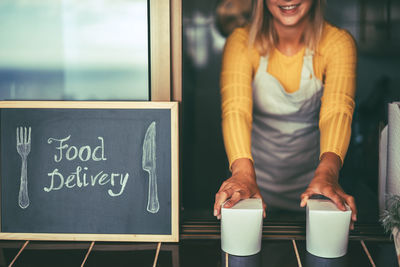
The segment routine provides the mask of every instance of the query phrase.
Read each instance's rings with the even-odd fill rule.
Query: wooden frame
[[[153,101],[170,101],[170,100],[182,102],[182,7],[181,0],[150,0],[150,44],[151,88],[151,94],[150,99]]]
[[[125,234],[70,234],[48,233],[14,233],[0,232],[0,239],[13,240],[33,240],[76,241],[113,241],[124,242],[128,241],[143,242],[179,242],[179,189],[178,172],[179,168],[178,155],[179,146],[178,141],[178,103],[174,102],[130,102],[126,101],[116,102],[105,102],[101,101],[97,102],[83,101],[0,101],[0,108],[33,108],[50,109],[54,108],[73,109],[170,109],[171,113],[171,235],[147,235]],[[1,210],[0,212],[0,220],[1,218]]]
[[[149,0],[150,18],[150,74],[150,88],[151,92],[150,96],[150,100],[155,101],[169,101],[171,93],[171,67],[170,44],[170,5],[169,0]]]
[[[171,48],[172,64],[172,100],[180,102],[182,101],[182,4],[181,0],[171,0],[171,42],[172,50]]]

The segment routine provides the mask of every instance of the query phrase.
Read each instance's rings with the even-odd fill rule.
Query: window
[[[65,100],[150,100],[149,81],[149,70],[148,5],[147,0],[64,0],[60,1],[46,0],[37,1],[21,0],[2,0],[0,6],[0,99],[42,99]]]

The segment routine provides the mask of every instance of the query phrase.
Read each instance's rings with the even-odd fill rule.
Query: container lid
[[[338,208],[337,207],[331,200],[325,199],[309,199],[307,202],[307,204],[309,211],[313,211],[334,212],[351,212],[351,210],[348,205],[344,205],[346,206],[346,211],[343,211]]]
[[[245,199],[240,201],[231,208],[229,209],[245,210],[262,210],[263,208],[262,204],[262,200],[257,198],[248,198],[250,199]],[[224,203],[222,206],[222,209],[228,209],[223,207]]]

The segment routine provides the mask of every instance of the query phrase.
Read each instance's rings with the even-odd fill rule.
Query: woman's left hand
[[[336,154],[329,152],[323,154],[319,165],[316,171],[313,179],[306,190],[301,196],[301,201],[300,206],[302,207],[306,206],[308,200],[312,195],[319,194],[329,198],[334,202],[339,209],[344,211],[346,210],[345,203],[349,206],[352,211],[352,215],[350,229],[354,229],[354,223],[357,219],[357,210],[354,199],[353,197],[345,193],[339,184],[338,179],[339,175],[339,171],[341,167],[341,160]]]

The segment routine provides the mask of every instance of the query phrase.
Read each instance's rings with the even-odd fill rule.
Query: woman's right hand
[[[229,208],[233,207],[236,203],[243,199],[252,198],[258,198],[262,199],[259,189],[256,182],[255,172],[253,164],[251,160],[246,158],[242,158],[234,161],[232,165],[232,176],[223,183],[220,188],[215,197],[214,211],[214,215],[219,219],[221,218],[221,206],[225,201],[224,208]],[[263,215],[265,218],[265,210],[266,206],[263,201],[263,207],[264,211]]]

